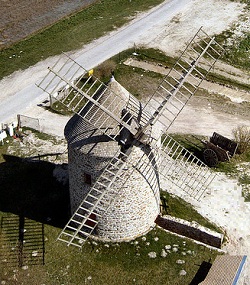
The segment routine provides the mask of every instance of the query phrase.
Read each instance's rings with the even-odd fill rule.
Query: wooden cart
[[[215,132],[214,132],[212,136],[209,141],[202,141],[205,146],[205,150],[203,151],[203,155],[205,163],[209,166],[211,167],[215,167],[218,163],[218,162],[222,162],[229,161],[230,159],[236,152],[238,145],[237,143]]]

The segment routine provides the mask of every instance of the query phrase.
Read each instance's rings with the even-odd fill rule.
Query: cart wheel
[[[205,149],[203,153],[203,156],[206,164],[210,167],[215,167],[218,163],[218,158],[216,152],[211,149]]]

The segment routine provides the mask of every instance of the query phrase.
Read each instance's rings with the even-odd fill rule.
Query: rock
[[[184,260],[180,260],[180,259],[175,262],[178,264],[184,264],[186,262]]]
[[[148,255],[150,258],[156,258],[157,254],[156,256],[156,252],[149,252]]]
[[[33,257],[36,257],[38,255],[38,251],[33,251],[32,254]]]
[[[181,270],[179,273],[180,276],[184,276],[188,273],[184,270]]]
[[[161,252],[161,257],[165,258],[167,255],[167,253],[163,248]]]
[[[173,252],[177,252],[178,250],[177,246],[176,248],[175,246],[172,250]]]
[[[167,250],[171,249],[171,245],[165,245],[165,249]]]
[[[24,270],[27,270],[28,268],[28,266],[26,265],[24,266],[22,266],[23,271]]]

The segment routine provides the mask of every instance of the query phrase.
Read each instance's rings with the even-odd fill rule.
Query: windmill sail
[[[224,50],[222,46],[217,43],[214,38],[209,37],[201,28],[199,30],[190,42],[180,57],[159,86],[155,92],[145,105],[144,110],[152,114],[153,114],[148,123],[152,125],[157,122],[162,124],[163,132],[164,134],[174,122],[177,117],[193,95],[194,95],[209,71],[212,69],[215,63],[221,55]]]
[[[165,181],[162,185],[162,189],[169,191],[174,186],[178,187],[181,192],[188,194],[188,196],[193,198],[199,200],[215,177],[216,174],[210,171],[210,169],[198,158],[180,144],[169,135],[165,135],[161,142],[160,148],[156,144],[152,146],[152,153],[146,155],[149,157],[153,157],[149,163],[156,167],[157,165],[157,170],[161,178]],[[143,167],[139,162],[133,166],[137,169]],[[157,157],[152,155],[157,151]],[[176,187],[175,188],[176,193]]]
[[[129,176],[127,172],[124,178],[124,168],[126,165],[125,160],[117,158],[119,154],[116,154],[114,158],[110,162],[96,181],[92,188],[71,218],[60,234],[58,238],[60,240],[67,243],[68,246],[73,245],[81,248],[89,236],[93,233],[97,226],[99,218],[103,216],[108,209],[112,204],[114,200],[117,196],[119,192],[120,188],[124,186]]]
[[[126,98],[116,94],[102,82],[93,75],[89,75],[85,69],[71,58],[65,55],[58,59],[52,68],[49,68],[49,72],[46,76],[37,86],[47,93],[55,100],[59,102],[67,109],[77,114],[85,120],[86,122],[91,124],[108,136],[115,140],[120,133],[120,128],[125,128],[134,135],[137,131],[129,122],[131,118],[127,116],[126,112],[121,116],[117,116],[115,110],[121,108],[126,110],[127,101]],[[103,127],[112,124],[114,129]],[[98,112],[98,120],[94,119]],[[116,133],[112,130],[117,129]]]

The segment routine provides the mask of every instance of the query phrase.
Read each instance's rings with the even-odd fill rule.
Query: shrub
[[[240,154],[244,153],[250,150],[250,127],[249,127],[245,125],[239,125],[238,127],[233,130],[233,133],[235,140],[238,144],[238,148],[237,152]]]

